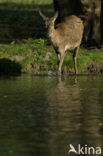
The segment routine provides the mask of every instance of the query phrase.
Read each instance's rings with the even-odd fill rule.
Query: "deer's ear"
[[[40,9],[39,12],[40,15],[43,19],[44,20],[48,19],[47,18],[41,11]]]
[[[53,19],[54,23],[57,18],[58,16],[58,10],[53,17]]]

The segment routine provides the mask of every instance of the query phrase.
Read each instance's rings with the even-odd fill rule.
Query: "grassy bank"
[[[37,73],[35,74],[42,73],[47,73],[50,71],[56,71],[57,69],[57,59],[56,54],[53,48],[51,47],[46,39],[27,39],[29,40],[25,40],[24,43],[20,44],[15,44],[15,42],[11,42],[11,44],[0,44],[0,72],[14,72],[14,73],[19,71],[29,73]],[[103,51],[97,50],[91,50],[81,49],[79,52],[77,61],[78,67],[78,72],[81,73],[103,73]],[[67,56],[65,58],[63,66],[63,72],[66,73],[72,73],[74,72],[72,54],[72,50],[71,52],[67,52]]]

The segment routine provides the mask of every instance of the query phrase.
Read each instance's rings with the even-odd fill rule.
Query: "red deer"
[[[65,55],[67,50],[74,50],[73,54],[73,58],[75,74],[77,74],[77,66],[76,59],[80,46],[83,34],[84,26],[82,20],[78,17],[74,15],[69,16],[65,17],[64,21],[60,23],[55,26],[55,22],[58,16],[58,12],[56,12],[54,16],[50,18],[46,17],[41,11],[39,11],[40,15],[43,19],[45,23],[47,30],[48,37],[57,54],[58,60],[58,74],[61,75],[61,70]]]

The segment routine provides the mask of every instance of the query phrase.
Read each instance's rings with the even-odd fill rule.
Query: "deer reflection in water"
[[[62,150],[64,149],[60,150],[65,153],[67,149],[66,150],[66,145],[71,143],[75,145],[80,144],[87,144],[93,146],[101,146],[102,144],[102,139],[100,139],[100,134],[98,133],[99,129],[98,122],[99,124],[99,119],[92,116],[93,110],[96,111],[94,105],[95,107],[95,104],[88,107],[88,103],[89,98],[88,98],[84,101],[83,97],[86,97],[87,92],[84,88],[83,90],[79,81],[78,83],[77,77],[74,77],[74,81],[73,82],[71,77],[71,80],[67,78],[58,77],[56,86],[51,88],[50,87],[49,94],[47,91],[47,99],[49,106],[48,112],[50,116],[50,120],[49,125],[51,128],[53,134],[57,134],[51,136],[51,141],[52,145],[56,146],[55,141],[57,144],[56,140],[58,140],[58,141],[59,146],[60,144],[65,146],[64,151]],[[96,109],[100,111],[99,104]],[[89,115],[88,113],[91,109],[92,113],[90,111]]]

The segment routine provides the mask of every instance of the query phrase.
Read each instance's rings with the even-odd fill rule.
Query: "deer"
[[[78,72],[77,69],[77,58],[78,52],[80,48],[81,41],[82,41],[84,26],[82,20],[78,17],[74,15],[72,15],[65,17],[63,21],[61,23],[55,24],[56,20],[58,16],[58,12],[57,10],[53,17],[50,18],[45,16],[41,11],[40,9],[39,12],[39,13],[42,18],[43,18],[45,25],[45,26],[47,30],[47,35],[49,39],[51,44],[55,50],[57,55],[58,63],[58,75],[61,75],[63,62],[67,51],[69,50],[73,50],[73,55],[74,71],[76,76]]]

